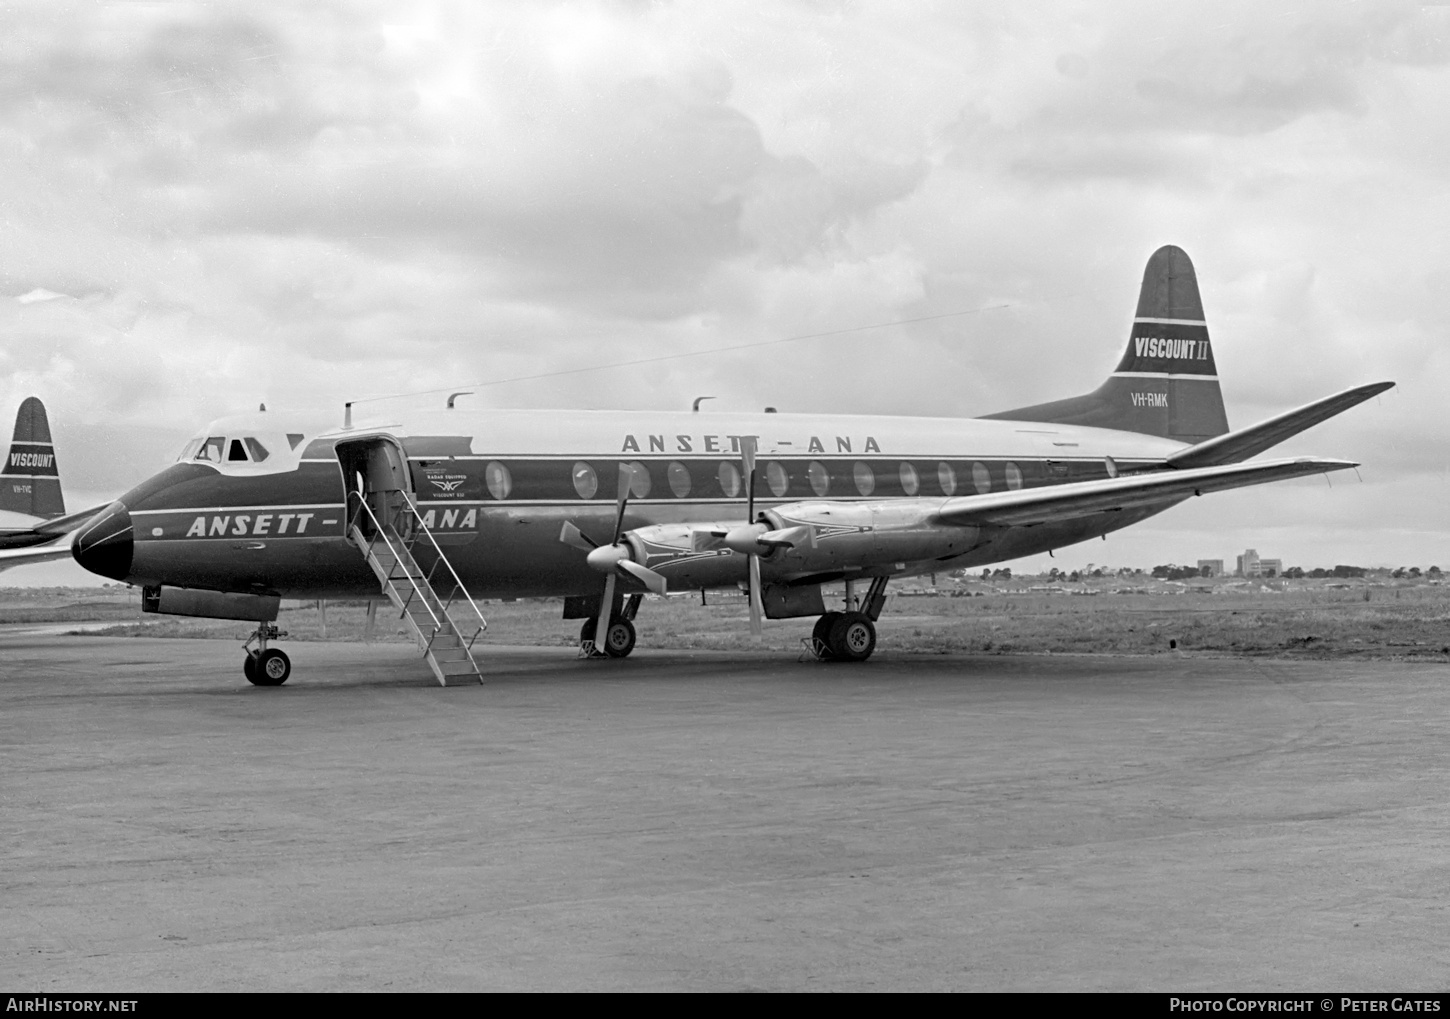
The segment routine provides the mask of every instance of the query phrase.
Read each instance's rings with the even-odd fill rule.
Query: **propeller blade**
[[[748,593],[750,616],[750,631],[753,636],[759,637],[762,633],[762,618],[760,561],[758,556],[752,555],[748,557],[749,567],[749,586]]]
[[[746,480],[747,508],[747,523],[754,523],[753,507],[755,492],[756,453],[756,442],[754,436],[743,436],[740,440],[743,467]]]
[[[571,522],[565,521],[561,529],[559,539],[562,543],[586,552],[599,547],[594,541],[582,533],[578,527]]]
[[[662,596],[666,594],[667,588],[667,580],[663,575],[631,560],[623,559],[616,564],[617,569],[623,571],[641,582],[652,592]]]
[[[602,651],[606,641],[608,627],[612,621],[612,605],[616,584],[616,575],[612,570],[606,577],[604,589],[599,613],[596,619],[594,640],[596,649]]]
[[[612,543],[617,543],[620,537],[627,503],[630,496],[634,478],[633,469],[627,464],[621,462],[618,466],[617,487],[617,512]]]

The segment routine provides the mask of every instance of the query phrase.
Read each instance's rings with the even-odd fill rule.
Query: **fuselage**
[[[401,488],[411,491],[424,522],[475,597],[577,595],[597,591],[600,581],[578,550],[560,542],[561,526],[570,521],[595,542],[609,542],[615,525],[617,464],[633,464],[635,483],[622,528],[629,531],[661,525],[746,522],[746,494],[741,472],[741,439],[753,435],[759,451],[754,503],[757,511],[828,502],[907,522],[923,519],[950,497],[1109,478],[1113,473],[1155,468],[1183,442],[1109,429],[1013,421],[876,416],[576,411],[450,410],[323,431],[268,413],[217,421],[189,445],[180,460],[124,495],[109,511],[109,523],[75,545],[76,559],[93,572],[129,583],[275,593],[290,597],[365,597],[377,594],[377,581],[348,535],[350,489],[358,487],[339,458],[339,443],[388,442],[406,464]],[[922,541],[856,563],[870,575],[905,575],[999,562],[1097,536],[1160,512],[1171,501],[1146,510],[1090,516],[1058,524],[984,529],[923,528]],[[743,578],[743,555],[738,570],[727,563],[703,574],[681,567],[672,588],[734,584]]]

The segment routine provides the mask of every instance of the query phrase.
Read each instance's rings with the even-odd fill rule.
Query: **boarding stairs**
[[[354,507],[349,520],[349,533],[380,582],[382,591],[404,619],[440,685],[481,682],[483,677],[471,651],[475,641],[488,624],[425,523],[410,492],[387,492],[388,511],[381,520],[366,498],[354,492],[350,500]],[[414,552],[416,548],[433,564],[425,571]],[[446,599],[438,594],[440,586],[448,591]]]

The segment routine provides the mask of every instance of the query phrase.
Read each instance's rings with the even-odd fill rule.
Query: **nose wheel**
[[[291,669],[290,658],[280,649],[266,647],[268,641],[284,638],[288,635],[271,624],[260,623],[257,630],[245,641],[243,671],[248,682],[258,686],[280,686],[289,678]],[[257,649],[250,649],[253,642],[257,643]]]

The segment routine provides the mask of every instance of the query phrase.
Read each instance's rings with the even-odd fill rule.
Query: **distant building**
[[[1276,577],[1282,575],[1283,571],[1282,560],[1275,558],[1261,558],[1255,549],[1247,549],[1243,554],[1237,557],[1236,576],[1251,578]]]
[[[1223,575],[1224,569],[1224,561],[1221,559],[1198,559],[1197,564],[1201,574],[1210,577],[1219,577]]]

